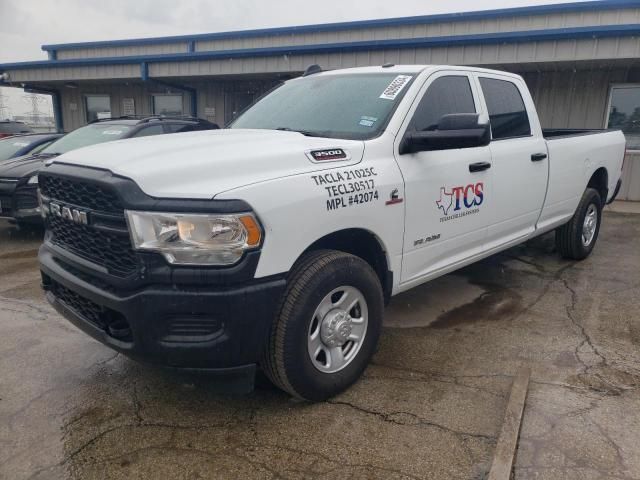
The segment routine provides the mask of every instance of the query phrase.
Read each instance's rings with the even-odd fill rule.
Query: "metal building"
[[[627,134],[628,148],[621,199],[640,200],[640,0],[604,0],[596,1],[472,12],[180,36],[51,45],[42,46],[49,56],[47,60],[0,64],[4,84],[53,95],[58,127],[69,131],[97,117],[139,114],[191,114],[224,124],[257,97],[283,79],[298,75],[309,65],[316,63],[326,69],[385,64],[456,64],[482,66],[521,73],[531,88],[544,128],[589,128],[620,127]]]

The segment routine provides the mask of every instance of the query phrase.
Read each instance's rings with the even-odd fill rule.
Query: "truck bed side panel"
[[[620,177],[623,157],[625,148],[625,140],[623,134],[619,131],[609,131],[604,133],[558,137],[547,141],[550,162],[548,191],[543,209],[538,224],[538,229],[547,230],[562,224],[572,216],[591,177],[599,168],[605,168],[607,172],[609,197],[611,196]]]

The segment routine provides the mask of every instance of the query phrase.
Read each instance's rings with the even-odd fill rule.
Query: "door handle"
[[[536,153],[531,155],[531,161],[535,161],[534,162],[543,160],[547,158],[547,154],[545,153]]]
[[[490,162],[477,162],[475,163],[469,164],[469,171],[473,173],[473,172],[477,172],[486,170],[492,167]]]

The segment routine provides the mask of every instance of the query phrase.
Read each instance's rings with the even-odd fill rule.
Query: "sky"
[[[438,1],[412,0],[359,0],[323,0],[319,2],[287,0],[38,0],[0,0],[0,63],[47,59],[40,46],[48,44],[188,34],[359,20],[470,11],[476,10],[559,3],[570,3],[562,0],[457,0]],[[23,98],[24,93],[5,88],[0,92],[14,115],[22,114],[31,108]]]

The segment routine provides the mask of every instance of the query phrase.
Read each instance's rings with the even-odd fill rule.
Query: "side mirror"
[[[406,133],[400,147],[400,154],[424,151],[467,148],[489,145],[491,139],[490,123],[479,124],[479,115],[473,113],[445,114],[440,120],[436,130],[410,132]]]

